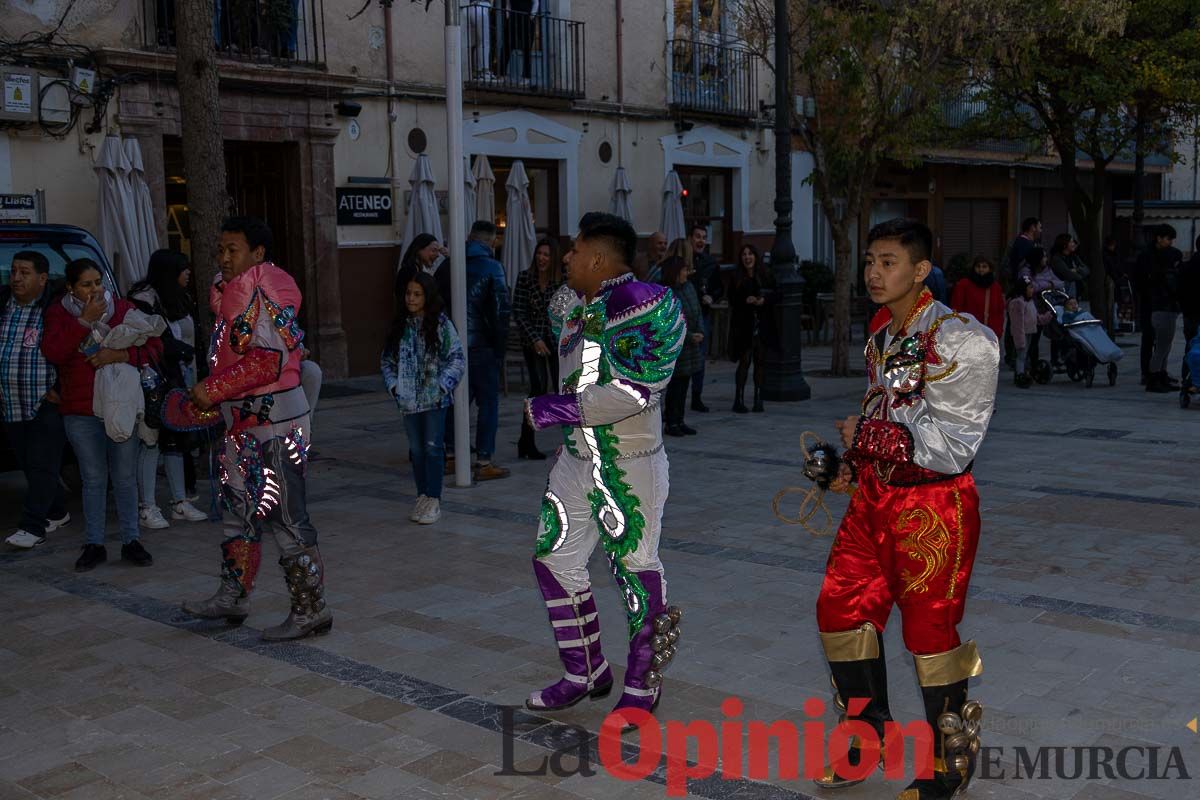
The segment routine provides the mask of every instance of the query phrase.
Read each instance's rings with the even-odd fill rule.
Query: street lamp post
[[[771,252],[771,265],[779,293],[775,309],[776,339],[768,353],[763,390],[764,399],[771,401],[787,401],[806,400],[811,396],[811,390],[804,378],[802,367],[802,351],[803,279],[799,272],[792,237],[791,105],[790,48],[788,17],[788,0],[775,0],[775,41],[774,46],[775,112],[775,237]]]

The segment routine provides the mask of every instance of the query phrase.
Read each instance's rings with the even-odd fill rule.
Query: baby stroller
[[[1087,388],[1092,387],[1097,364],[1107,364],[1107,376],[1110,387],[1115,385],[1118,372],[1116,362],[1122,358],[1123,352],[1105,332],[1103,322],[1087,312],[1067,311],[1066,304],[1071,300],[1070,296],[1060,290],[1048,289],[1040,293],[1038,305],[1042,311],[1053,310],[1053,318],[1044,328],[1047,337],[1053,342],[1058,342],[1068,378],[1074,382],[1084,381]],[[1049,361],[1040,358],[1034,368],[1034,380],[1040,384],[1049,384],[1053,374],[1053,368]]]

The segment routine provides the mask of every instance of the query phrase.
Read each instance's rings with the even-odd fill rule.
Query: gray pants
[[[602,535],[609,536],[608,531],[601,532],[588,495],[597,488],[593,462],[579,459],[564,452],[559,457],[550,474],[538,539],[548,551],[540,559],[564,588],[572,594],[583,591],[590,585],[587,561]],[[631,572],[651,570],[664,573],[658,553],[662,514],[669,490],[667,454],[661,450],[655,454],[617,462],[638,501],[637,511],[642,521],[639,540],[636,547],[621,559],[622,567]],[[611,519],[611,512],[601,510],[604,519]],[[626,518],[620,521],[625,525],[630,521]]]
[[[1150,364],[1150,373],[1156,373],[1164,371],[1170,354],[1178,318],[1178,313],[1154,311],[1151,316],[1151,323],[1154,330],[1154,349]]]

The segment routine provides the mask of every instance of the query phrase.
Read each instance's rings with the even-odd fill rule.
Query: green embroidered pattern
[[[561,425],[564,441],[564,446],[567,450],[569,454],[578,458],[582,457],[576,442],[572,437],[575,428],[571,426]]]
[[[685,329],[678,300],[668,292],[654,305],[642,313],[616,323],[605,333],[603,342],[608,362],[614,371],[627,379],[645,384],[661,383],[670,379],[678,353],[682,347],[682,340]]]
[[[582,367],[580,367],[573,372],[563,381],[562,390],[564,392],[574,392],[577,390],[578,384],[583,372]]]
[[[557,508],[548,495],[543,497],[540,512],[540,520],[542,532],[537,541],[535,551],[536,557],[542,558],[553,552],[562,534],[564,522],[560,517]]]
[[[629,571],[621,560],[609,554],[609,559],[612,572],[625,601],[628,624],[628,633],[630,640],[640,631],[646,619],[648,607],[648,592],[635,573]]]

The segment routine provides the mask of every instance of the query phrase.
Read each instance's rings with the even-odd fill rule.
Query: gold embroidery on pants
[[[954,493],[956,520],[957,542],[954,566],[946,599],[953,599],[955,594],[958,575],[961,565],[964,545],[963,512],[961,496],[958,488],[953,488]]]
[[[899,544],[900,549],[908,553],[911,558],[924,563],[924,568],[917,576],[907,569],[901,572],[901,578],[905,583],[901,598],[911,592],[921,594],[929,590],[929,581],[941,572],[946,565],[946,557],[950,542],[950,535],[945,524],[932,508],[928,507],[905,511],[897,518],[896,527],[897,534],[908,534]]]

